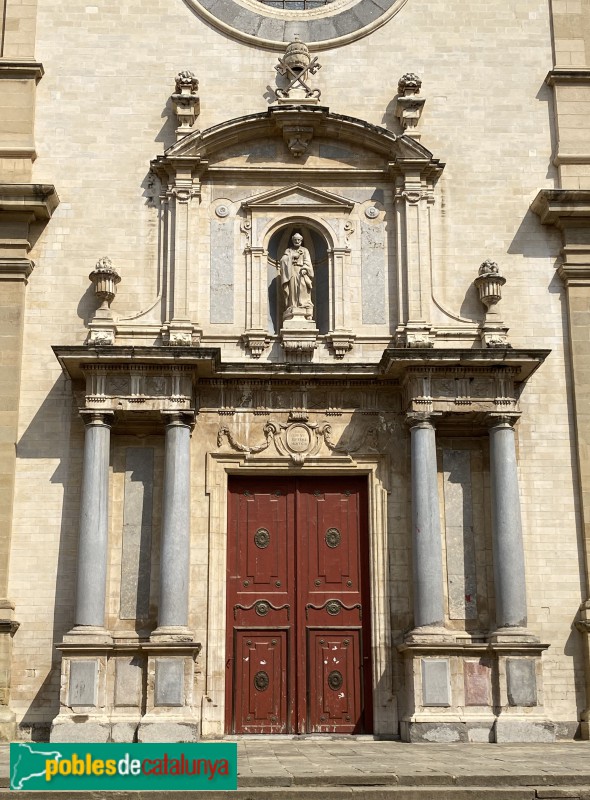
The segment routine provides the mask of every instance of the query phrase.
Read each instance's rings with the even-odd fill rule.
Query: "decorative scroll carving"
[[[281,455],[289,457],[295,464],[302,465],[307,458],[318,455],[323,442],[331,452],[346,455],[361,451],[376,451],[378,443],[378,432],[376,428],[365,430],[359,435],[357,441],[346,446],[334,443],[332,439],[332,427],[329,422],[315,423],[304,422],[292,415],[288,423],[267,422],[263,429],[265,441],[255,446],[251,446],[238,441],[227,427],[219,428],[216,446],[221,447],[225,437],[231,447],[238,452],[253,455],[263,452],[274,442],[276,449]],[[302,416],[307,419],[307,413]]]
[[[258,616],[265,616],[272,610],[276,611],[287,610],[287,620],[290,620],[290,604],[285,604],[280,606],[276,606],[266,600],[259,600],[249,606],[245,606],[240,604],[234,605],[233,609],[234,613],[234,619],[237,619],[237,610],[250,611],[253,609]]]
[[[305,605],[306,615],[307,619],[309,616],[309,609],[320,611],[324,609],[332,616],[337,616],[343,610],[351,611],[358,608],[360,621],[362,618],[362,607],[360,603],[355,604],[351,606],[347,606],[337,599],[330,599],[321,605],[316,605],[309,603]]]

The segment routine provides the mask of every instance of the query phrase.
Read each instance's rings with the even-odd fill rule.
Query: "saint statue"
[[[294,233],[291,239],[291,246],[286,249],[279,262],[279,266],[286,307],[285,318],[290,319],[296,316],[303,316],[307,320],[313,319],[313,306],[311,294],[313,285],[314,272],[309,250],[302,246],[303,238],[300,233]]]

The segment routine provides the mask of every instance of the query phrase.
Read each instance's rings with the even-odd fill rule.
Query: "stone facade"
[[[189,741],[233,733],[231,610],[228,599],[230,491],[233,478],[362,477],[368,498],[361,542],[370,564],[362,604],[370,618],[364,732],[414,741],[543,741],[589,735],[590,694],[587,371],[590,274],[589,34],[587,2],[471,5],[430,4],[427,16],[412,0],[336,0],[303,10],[252,0],[146,0],[142,4],[6,3],[0,54],[0,264],[0,452],[0,736],[69,741]],[[257,672],[256,692],[268,688]]]

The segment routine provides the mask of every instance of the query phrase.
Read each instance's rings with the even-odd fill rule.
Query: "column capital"
[[[115,421],[115,413],[112,411],[105,411],[89,409],[83,409],[79,411],[84,423],[87,428],[91,426],[112,428]]]
[[[407,412],[405,418],[405,423],[410,429],[415,428],[435,429],[435,422],[437,417],[441,416],[440,413]]]
[[[520,412],[494,412],[486,415],[486,422],[488,429],[497,428],[509,428],[513,429],[521,414]]]
[[[192,433],[195,423],[195,414],[194,410],[184,410],[180,411],[172,410],[167,411],[165,410],[160,412],[166,428],[177,427],[188,427]]]

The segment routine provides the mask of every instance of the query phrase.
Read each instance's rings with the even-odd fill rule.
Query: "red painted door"
[[[229,485],[227,602],[226,730],[235,733],[368,733],[372,731],[369,591],[366,480],[362,478],[317,477],[309,478],[231,478]]]

